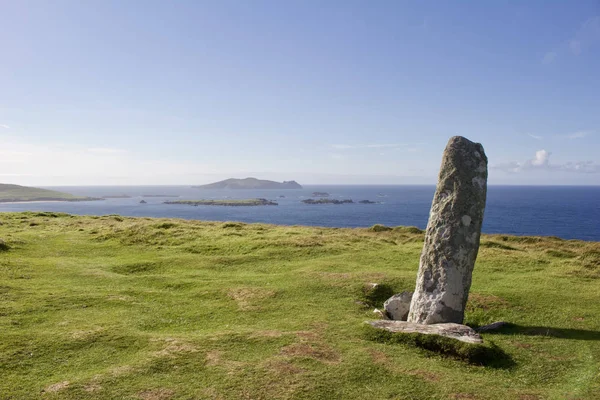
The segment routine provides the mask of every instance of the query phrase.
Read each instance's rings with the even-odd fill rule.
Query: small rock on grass
[[[411,301],[413,296],[413,292],[406,291],[394,295],[384,302],[384,307],[385,311],[391,320],[406,321],[409,313]]]

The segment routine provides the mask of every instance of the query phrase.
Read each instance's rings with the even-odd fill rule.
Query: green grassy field
[[[465,322],[473,326],[503,320],[514,324],[498,333],[481,334],[487,345],[504,355],[505,362],[483,366],[390,340],[380,340],[364,327],[383,297],[364,291],[372,281],[394,291],[413,290],[423,236],[414,228],[343,229],[118,217],[80,217],[49,213],[1,213],[0,218],[0,382],[0,399],[518,399],[600,399],[600,243],[543,238],[483,235]]]
[[[33,201],[74,201],[99,200],[99,199],[87,197],[77,196],[67,193],[45,189],[8,184],[0,184],[0,202],[10,202]]]

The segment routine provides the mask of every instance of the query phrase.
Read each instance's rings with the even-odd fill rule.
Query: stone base
[[[447,323],[431,324],[427,325],[403,321],[375,320],[377,321],[367,321],[371,326],[393,332],[412,333],[431,334],[438,335],[454,339],[468,343],[478,344],[483,343],[483,340],[477,332],[468,326],[454,323]]]

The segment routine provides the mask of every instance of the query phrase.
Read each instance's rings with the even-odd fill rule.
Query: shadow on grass
[[[509,354],[492,342],[484,344],[472,344],[437,335],[429,335],[418,333],[411,333],[391,332],[373,327],[368,325],[364,325],[363,330],[364,338],[372,341],[389,344],[399,344],[419,348],[431,354],[436,354],[460,360],[471,364],[500,369],[510,369],[516,366],[515,362]]]
[[[497,330],[485,332],[486,335],[492,334],[501,335],[516,335],[539,336],[544,336],[564,339],[581,340],[600,341],[600,332],[598,331],[585,330],[581,329],[561,328],[534,326],[525,326],[509,323]]]

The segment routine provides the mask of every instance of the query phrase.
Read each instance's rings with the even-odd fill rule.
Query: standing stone
[[[455,136],[450,139],[444,152],[435,195],[433,200],[426,232],[414,294],[411,302],[408,322],[424,324],[449,323],[462,323],[471,282],[472,273],[478,250],[486,200],[487,178],[487,158],[481,144],[472,142],[463,137]]]

